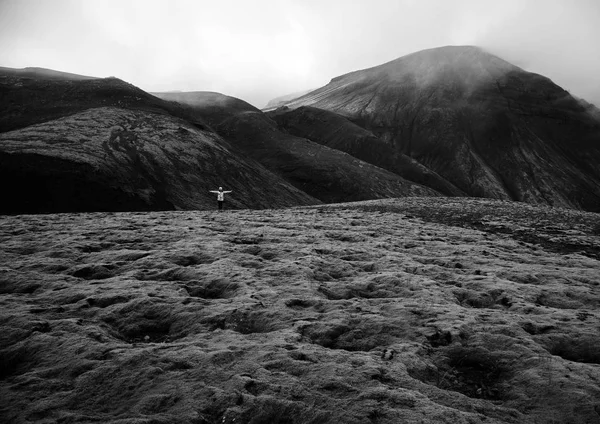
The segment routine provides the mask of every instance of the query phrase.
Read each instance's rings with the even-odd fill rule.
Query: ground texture
[[[600,218],[595,214],[487,200],[430,198],[409,198],[341,205],[261,211],[112,213],[25,215],[0,218],[0,418],[1,422],[216,423],[600,423]]]

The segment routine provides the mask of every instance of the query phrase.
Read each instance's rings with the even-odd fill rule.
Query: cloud
[[[513,13],[497,23],[496,29],[485,32],[477,40],[480,44],[509,61],[532,72],[539,73],[549,77],[564,88],[595,103],[600,104],[600,67],[600,29],[597,24],[600,20],[600,3],[595,0],[581,0],[570,2],[553,0],[543,2],[529,1],[520,3]]]
[[[326,84],[331,78],[355,70],[374,66],[419,50],[446,45],[476,44],[528,70],[543,74],[577,95],[600,105],[600,58],[598,41],[600,37],[600,3],[596,0],[505,0],[501,1],[465,0],[223,0],[214,2],[191,0],[0,0],[0,49],[3,53],[2,66],[39,66],[97,76],[115,75],[149,91],[172,90],[212,90],[242,98],[260,107],[273,97]]]

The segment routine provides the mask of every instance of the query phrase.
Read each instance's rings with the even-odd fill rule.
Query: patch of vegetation
[[[96,264],[91,264],[78,267],[71,272],[74,277],[81,278],[87,280],[94,280],[110,278],[114,276],[114,273],[104,265]]]
[[[171,309],[168,305],[160,303],[156,303],[150,300],[145,299],[140,301],[132,301],[104,316],[103,321],[111,327],[113,336],[129,343],[146,342],[163,342],[172,340],[184,336],[183,334],[173,335],[170,331],[174,319],[171,314]]]
[[[235,310],[228,313],[223,314],[207,318],[202,321],[203,324],[208,325],[211,331],[218,329],[231,330],[242,334],[265,333],[276,331],[283,328],[284,324],[281,319],[266,311],[255,311]]]
[[[124,303],[128,302],[131,298],[131,296],[119,295],[108,295],[106,296],[101,296],[91,297],[86,300],[87,304],[91,307],[105,308],[115,304]]]
[[[369,351],[377,347],[391,345],[397,338],[406,337],[409,333],[408,324],[404,322],[385,322],[373,321],[362,318],[357,318],[341,322],[328,324],[324,323],[309,324],[301,329],[301,335],[306,338],[311,342],[330,349],[340,349],[350,351]]]
[[[192,253],[190,254],[181,254],[173,255],[170,259],[171,262],[177,265],[185,267],[203,264],[209,264],[215,261],[215,258],[207,254],[203,253]]]
[[[269,397],[264,398],[260,398],[258,404],[247,410],[242,414],[240,421],[250,424],[318,424],[331,422],[331,413],[314,409],[301,403],[281,400]]]
[[[13,347],[7,348],[0,351],[0,380],[4,379],[13,375],[24,372],[24,367],[29,361],[30,353],[23,347]]]
[[[16,278],[13,279],[8,276],[4,277],[0,277],[0,294],[7,294],[11,293],[16,294],[30,294],[34,293],[37,289],[41,287],[41,284],[37,282],[27,281],[23,281]]]
[[[235,297],[236,293],[240,286],[236,283],[224,278],[217,278],[206,281],[195,281],[197,280],[188,281],[186,285],[183,286],[190,296],[206,299],[226,299]]]
[[[478,292],[466,289],[454,290],[454,293],[457,300],[461,305],[476,308],[489,308],[498,305],[505,307],[510,307],[512,304],[508,296],[505,295],[502,290],[494,289],[487,292]]]
[[[564,335],[560,337],[551,339],[551,340],[545,343],[548,351],[553,355],[575,362],[595,364],[600,364],[600,338],[589,335],[579,337],[575,336]]]
[[[560,309],[578,309],[583,307],[582,303],[576,299],[570,298],[566,293],[562,293],[550,292],[545,291],[538,294],[534,300],[534,303],[537,305]]]
[[[491,351],[481,346],[462,344],[452,344],[442,348],[434,357],[435,368],[428,367],[424,369],[408,369],[410,376],[428,384],[434,385],[442,389],[459,392],[469,397],[493,400],[501,400],[505,398],[507,388],[503,383],[511,370],[497,352]]]
[[[312,307],[316,307],[320,309],[322,308],[322,301],[315,299],[307,299],[293,298],[285,301],[286,306],[292,309],[304,309]]]
[[[521,328],[529,334],[532,335],[544,334],[549,332],[556,328],[554,325],[538,325],[534,323],[530,322],[523,322],[525,323],[521,323]]]
[[[398,279],[384,276],[382,277],[377,277],[370,281],[349,286],[345,284],[338,284],[320,285],[317,290],[324,295],[329,300],[344,300],[356,298],[370,299],[393,298],[406,298],[414,296],[414,292],[402,282]]]

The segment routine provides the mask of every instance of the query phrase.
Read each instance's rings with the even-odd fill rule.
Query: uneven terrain
[[[302,208],[262,210],[61,214],[0,217],[0,418],[1,422],[215,423],[600,423],[600,218],[596,214],[501,201],[464,198],[408,198]]]

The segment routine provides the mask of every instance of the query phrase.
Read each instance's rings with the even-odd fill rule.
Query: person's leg
[[[221,210],[223,209],[223,201],[218,201],[218,209]]]

